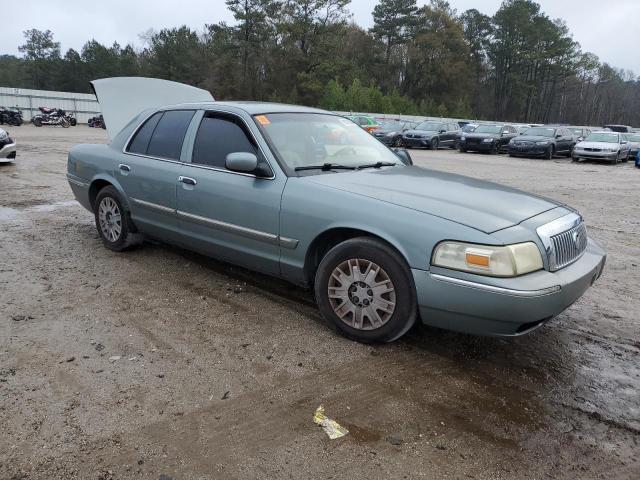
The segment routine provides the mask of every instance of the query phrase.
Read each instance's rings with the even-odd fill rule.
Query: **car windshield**
[[[633,135],[629,135],[626,137],[628,141],[633,142],[640,142],[640,134],[635,134]]]
[[[388,130],[401,130],[403,126],[403,124],[399,122],[391,121],[386,121],[388,122],[383,122],[379,124],[381,129]]]
[[[291,169],[327,164],[333,164],[349,167],[357,167],[374,164],[379,162],[401,164],[400,159],[388,148],[371,135],[351,121],[335,115],[310,113],[275,113],[264,115],[258,115],[254,117],[256,121],[282,161]]]
[[[618,143],[619,139],[618,135],[614,133],[608,133],[605,132],[601,133],[593,133],[589,135],[586,139],[586,141],[591,142],[617,143]]]
[[[503,127],[499,125],[479,125],[474,131],[474,133],[480,133],[497,134],[502,132]]]
[[[578,135],[582,135],[582,129],[571,129],[571,132]]]
[[[555,135],[555,129],[551,128],[537,127],[533,127],[524,131],[523,134],[529,136],[533,136],[554,137]]]
[[[477,125],[473,125],[470,124],[463,126],[462,131],[464,133],[468,133],[473,132],[477,129]]]
[[[426,121],[417,125],[416,130],[433,131],[440,132],[438,131],[444,130],[444,126],[442,123],[430,121]]]

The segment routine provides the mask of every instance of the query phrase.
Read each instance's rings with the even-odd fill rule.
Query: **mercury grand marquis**
[[[402,336],[417,320],[432,326],[480,335],[515,336],[530,332],[569,307],[601,276],[606,254],[588,235],[582,216],[568,205],[496,184],[404,164],[397,154],[348,119],[317,109],[269,103],[215,101],[208,92],[172,82],[140,78],[115,78],[92,81],[111,140],[108,145],[77,145],[68,155],[68,181],[77,200],[94,215],[98,232],[106,248],[121,252],[149,237],[312,288],[321,313],[340,333],[361,342],[390,342]]]

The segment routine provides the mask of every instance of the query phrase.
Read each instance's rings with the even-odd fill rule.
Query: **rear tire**
[[[94,214],[96,227],[105,247],[111,250],[118,252],[126,250],[135,245],[142,243],[143,238],[142,234],[136,232],[127,210],[117,189],[112,186],[108,186],[99,191],[94,204]]]
[[[365,236],[344,241],[330,250],[321,261],[315,276],[314,293],[320,312],[341,334],[350,339],[364,343],[391,342],[401,337],[412,327],[417,317],[417,304],[416,291],[411,272],[404,259],[393,249],[382,241]]]
[[[33,125],[37,127],[41,127],[42,125],[42,120],[38,117],[34,117],[32,121]]]

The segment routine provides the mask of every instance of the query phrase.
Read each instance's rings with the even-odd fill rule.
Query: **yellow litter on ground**
[[[347,429],[343,427],[335,421],[325,416],[324,406],[320,405],[314,413],[313,420],[317,425],[321,426],[330,439],[336,439],[344,436],[349,433]]]

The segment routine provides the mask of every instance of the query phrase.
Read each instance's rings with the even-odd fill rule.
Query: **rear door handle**
[[[126,172],[130,172],[131,169],[130,166],[129,166],[125,164],[119,164],[119,169],[122,171]]]
[[[179,176],[178,179],[179,182],[189,185],[195,186],[197,183],[197,181],[191,177]]]

